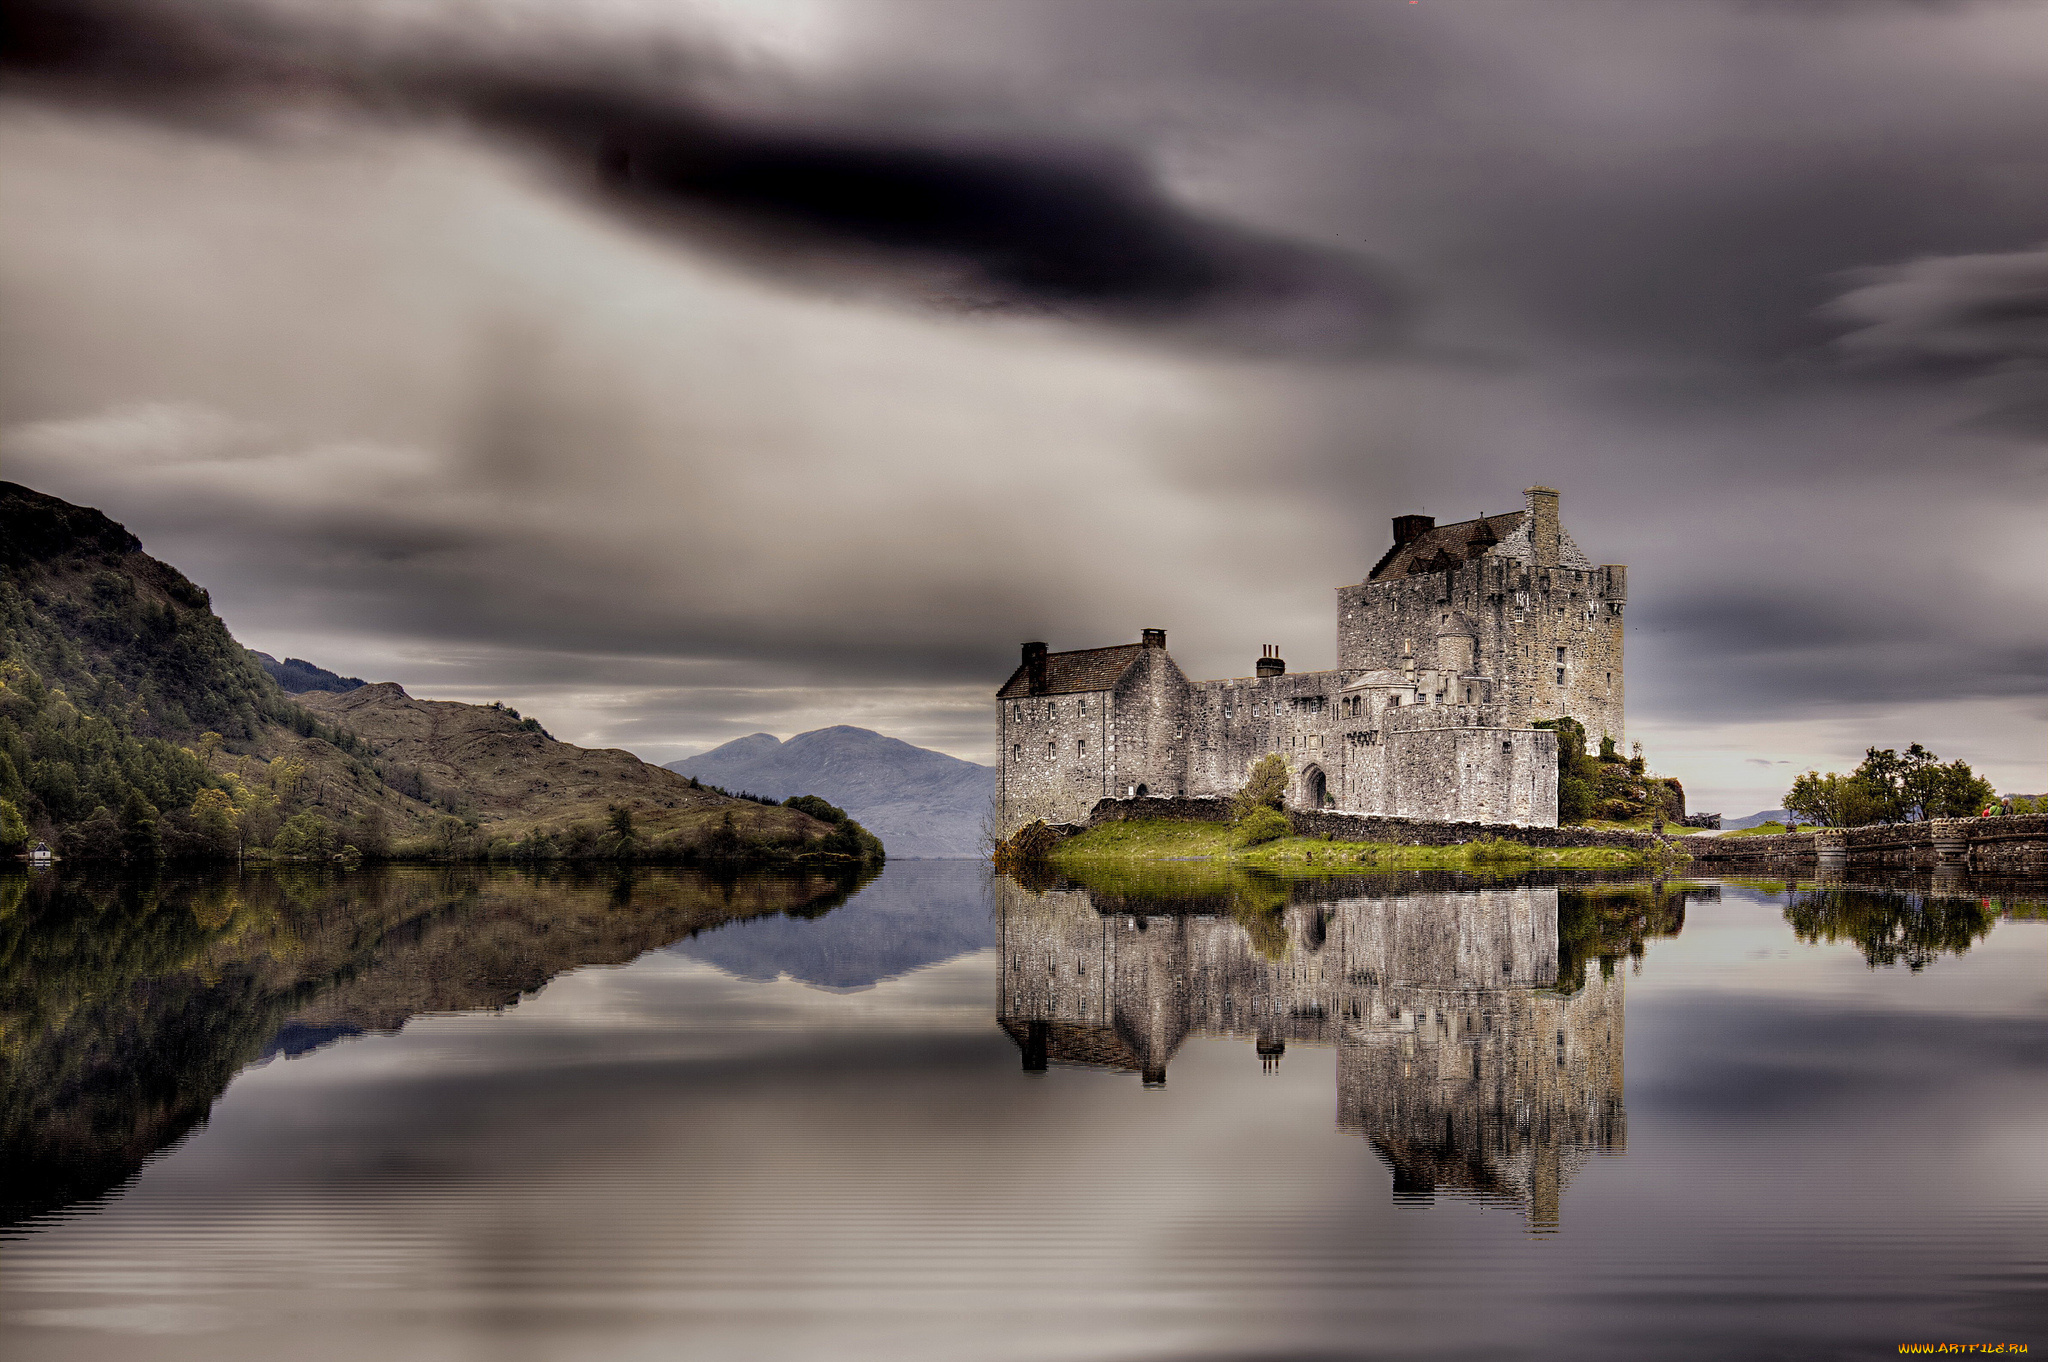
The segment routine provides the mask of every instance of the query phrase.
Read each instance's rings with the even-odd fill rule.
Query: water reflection
[[[681,870],[602,875],[418,868],[339,873],[299,870],[138,880],[69,878],[51,874],[0,877],[0,1226],[102,1194],[125,1181],[151,1156],[198,1125],[235,1074],[253,1061],[300,1054],[349,1035],[396,1030],[416,1014],[505,1007],[568,968],[620,962],[723,923],[775,914],[815,917],[842,903],[865,879],[815,874],[720,879]]]
[[[1452,890],[1357,879],[1284,882],[1168,874],[1149,885],[1125,873],[1063,884],[1000,882],[1002,943],[999,1023],[1018,1046],[1027,1072],[1058,1064],[1131,1071],[1149,1086],[1164,1085],[1173,1054],[1193,1034],[1249,1037],[1258,1063],[1275,1069],[1291,1041],[1337,1048],[1337,1128],[1366,1139],[1392,1169],[1395,1199],[1426,1202],[1438,1192],[1519,1208],[1537,1229],[1556,1225],[1563,1186],[1588,1154],[1623,1152],[1624,974],[1613,967],[1651,936],[1677,934],[1688,899],[1715,899],[1712,886],[1654,884],[1565,889],[1527,884]]]

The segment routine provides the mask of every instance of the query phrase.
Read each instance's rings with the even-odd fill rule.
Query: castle
[[[1626,568],[1589,561],[1560,525],[1558,491],[1529,487],[1524,510],[1441,526],[1418,514],[1393,519],[1393,543],[1362,583],[1337,589],[1337,668],[1291,675],[1270,646],[1251,677],[1190,682],[1166,651],[1164,630],[1146,629],[1136,644],[1053,653],[1041,642],[1024,643],[1021,664],[997,694],[1001,819],[1007,832],[1031,821],[1080,822],[1103,797],[1229,796],[1261,757],[1277,752],[1288,761],[1292,806],[1424,819],[1554,826],[1557,821],[1557,735],[1533,723],[1568,716],[1582,723],[1590,741],[1626,742],[1622,664]]]
[[[1286,905],[1261,916],[1263,941],[1221,908],[1229,895],[1130,898],[1065,878],[1041,890],[1004,876],[997,884],[1001,956],[997,1016],[1029,1072],[1069,1066],[1137,1075],[1147,1087],[1166,1084],[1169,1062],[1194,1037],[1249,1038],[1262,1068],[1276,1069],[1292,1043],[1334,1048],[1338,1130],[1365,1138],[1393,1170],[1396,1199],[1421,1201],[1438,1192],[1521,1208],[1534,1228],[1555,1228],[1565,1184],[1590,1155],[1624,1153],[1625,970],[1604,971],[1582,954],[1567,962],[1558,929],[1568,891],[1525,885],[1452,893],[1342,880],[1291,886]],[[1660,891],[1629,918],[1669,934],[1690,897],[1718,897],[1710,888]]]

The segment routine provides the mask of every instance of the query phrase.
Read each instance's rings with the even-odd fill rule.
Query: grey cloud
[[[1859,362],[1960,374],[2023,367],[2048,367],[2048,245],[2024,251],[1928,257],[1857,272],[1855,287],[1825,305],[1823,314],[1849,329],[1834,343],[1844,355]]]
[[[257,8],[202,13],[149,0],[28,0],[13,9],[4,68],[24,91],[226,121],[239,107],[308,94],[361,101],[366,111],[427,119],[453,112],[557,157],[568,184],[640,224],[796,277],[903,293],[924,304],[973,312],[1009,311],[1141,327],[1197,343],[1276,354],[1375,354],[1402,347],[1415,316],[1415,290],[1386,266],[1363,255],[1240,227],[1175,202],[1136,156],[1103,143],[1047,142],[1019,129],[1002,139],[800,120],[752,121],[719,112],[693,93],[689,53],[663,71],[640,50],[589,43],[567,54],[495,51],[484,41],[399,56]]]
[[[1327,666],[1328,588],[1358,578],[1385,544],[1387,516],[1507,510],[1531,482],[1560,485],[1568,522],[1590,554],[1633,564],[1632,713],[1666,727],[2040,695],[2038,554],[2048,422],[2038,291],[2048,215],[2048,16],[2035,5],[862,1],[781,71],[728,62],[715,41],[644,36],[615,20],[550,48],[547,34],[464,29],[466,6],[441,15],[429,40],[401,43],[356,11],[268,2],[274,28],[153,75],[176,49],[121,56],[122,71],[64,68],[99,101],[177,107],[271,131],[276,108],[326,101],[444,149],[419,161],[364,136],[353,161],[322,162],[285,134],[240,181],[235,211],[163,213],[199,243],[145,272],[169,228],[153,204],[189,204],[219,163],[165,137],[102,168],[84,149],[129,135],[99,119],[39,162],[23,157],[31,186],[85,186],[55,201],[98,224],[86,247],[20,252],[0,320],[9,421],[186,399],[295,434],[280,439],[385,441],[412,450],[375,489],[239,460],[234,482],[173,484],[163,461],[103,453],[36,465],[49,490],[102,504],[208,583],[274,650],[369,674],[300,642],[308,629],[449,660],[430,674],[484,697],[591,703],[587,730],[660,742],[817,726],[803,713],[881,695],[906,719],[985,751],[953,698],[994,684],[1023,638],[1111,643],[1159,624],[1193,673],[1238,671],[1265,640]],[[399,304],[295,287],[301,275],[381,271]],[[477,127],[531,152],[483,167]],[[1502,361],[1490,368],[1409,362],[1455,350]],[[16,61],[14,89],[59,90]]]

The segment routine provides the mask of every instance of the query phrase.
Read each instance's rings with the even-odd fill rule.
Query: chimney
[[[1141,642],[1143,646],[1150,648],[1166,649],[1166,631],[1162,629],[1143,629],[1141,633]]]
[[[1022,663],[1027,673],[1027,683],[1029,694],[1043,694],[1047,685],[1047,645],[1042,642],[1028,642],[1022,645]]]
[[[1392,518],[1395,547],[1408,544],[1434,528],[1435,521],[1433,516],[1421,515],[1405,515]]]
[[[1535,566],[1547,568],[1556,567],[1559,562],[1559,493],[1554,489],[1539,485],[1525,489],[1530,520],[1530,538]]]
[[[1264,645],[1261,657],[1256,664],[1256,674],[1260,679],[1283,675],[1286,669],[1286,663],[1280,658],[1278,645]]]

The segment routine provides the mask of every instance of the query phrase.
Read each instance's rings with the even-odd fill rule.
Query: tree
[[[19,809],[12,801],[0,799],[0,855],[17,855],[25,850],[29,837],[29,828]]]
[[[1600,764],[1587,753],[1585,728],[1578,721],[1567,716],[1555,719],[1537,721],[1533,727],[1552,729],[1558,736],[1558,815],[1560,823],[1579,823],[1591,818],[1597,803],[1596,788]]]
[[[379,806],[371,805],[356,817],[352,840],[364,855],[376,860],[386,856],[390,849],[390,837],[388,821],[384,812]]]
[[[219,751],[225,739],[219,732],[209,730],[201,734],[198,746],[198,755],[207,769],[211,770],[213,756]]]
[[[161,852],[158,828],[158,810],[145,799],[140,791],[131,787],[124,800],[120,820],[121,833],[120,837],[121,853],[125,860],[152,861],[159,859]]]
[[[286,820],[272,842],[272,851],[279,855],[325,859],[333,849],[333,832],[323,819],[309,811],[296,814]]]
[[[305,761],[279,755],[270,763],[267,776],[281,806],[289,807],[302,788],[307,769]]]
[[[723,814],[720,822],[708,839],[708,853],[715,859],[731,859],[737,857],[741,849],[741,840],[731,810],[727,809]]]
[[[1781,804],[1788,812],[1813,823],[1834,827],[1854,826],[1871,821],[1870,814],[1875,805],[1867,787],[1858,777],[1810,771],[1796,778]]]
[[[1284,758],[1279,753],[1270,753],[1252,765],[1244,784],[1233,796],[1231,802],[1233,822],[1241,823],[1262,809],[1279,810],[1283,807],[1286,788],[1290,772]]]
[[[195,829],[215,855],[233,856],[240,847],[240,832],[232,799],[224,790],[209,788],[197,792],[190,810]]]
[[[1931,767],[1918,792],[1923,818],[1957,818],[1974,816],[1996,799],[1995,789],[1989,780],[1976,776],[1966,761],[1959,759],[1944,765]]]
[[[817,796],[808,794],[793,796],[783,801],[784,806],[795,809],[824,823],[837,824],[846,821],[847,815],[844,810]]]

